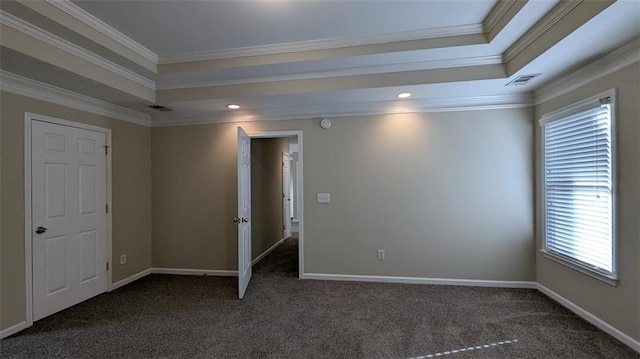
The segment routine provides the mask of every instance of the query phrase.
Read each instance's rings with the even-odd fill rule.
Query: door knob
[[[241,219],[239,218],[233,218],[233,222],[236,223],[242,222],[241,221]]]
[[[41,234],[46,232],[47,230],[47,228],[40,226],[38,227],[37,227],[35,231],[37,234]]]

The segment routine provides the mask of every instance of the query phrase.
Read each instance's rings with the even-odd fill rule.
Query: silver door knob
[[[40,226],[38,227],[37,227],[35,231],[37,234],[41,234],[46,232],[47,230],[47,228]]]

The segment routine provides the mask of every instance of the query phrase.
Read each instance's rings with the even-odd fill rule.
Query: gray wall
[[[321,273],[499,280],[534,280],[535,256],[533,229],[533,112],[529,109],[372,116],[334,119],[330,130],[321,130],[316,120],[279,121],[152,128],[153,223],[153,266],[159,267],[237,270],[236,228],[231,220],[236,214],[236,128],[239,124],[248,131],[304,130],[304,272]],[[316,192],[331,192],[332,204],[316,204]],[[386,249],[387,261],[376,261],[376,249]]]
[[[282,152],[288,152],[288,138],[271,138],[267,139],[251,139],[251,202],[252,206],[251,221],[251,229],[252,259],[256,258],[283,238],[283,225],[282,168]]]
[[[618,138],[617,187],[617,227],[619,283],[616,288],[552,261],[537,253],[536,277],[539,283],[557,293],[635,339],[640,340],[640,212],[640,172],[639,167],[640,145],[640,64],[633,65],[536,107],[535,112],[537,118],[546,113],[613,88],[617,88],[617,134]],[[536,249],[542,248],[542,219],[541,178],[538,174],[537,219],[537,237]],[[536,124],[536,153],[540,154],[540,128]],[[538,155],[537,165],[541,166]]]
[[[0,294],[0,331],[26,320],[25,302],[24,241],[25,236],[24,175],[24,112],[31,112],[112,129],[112,182],[113,238],[112,279],[115,282],[149,268],[151,264],[151,192],[149,187],[151,182],[150,157],[151,128],[133,124],[3,92],[1,96],[0,117],[1,136],[0,146],[2,209],[0,228]],[[119,255],[127,253],[127,264],[119,265]]]

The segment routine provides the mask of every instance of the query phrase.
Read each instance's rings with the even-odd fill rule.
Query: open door
[[[291,195],[290,197],[291,192],[290,161],[290,155],[283,152],[282,156],[282,164],[283,174],[282,172],[283,194],[283,239],[291,238]]]
[[[237,144],[238,158],[238,215],[234,220],[238,225],[238,277],[239,299],[243,298],[252,275],[251,242],[251,159],[250,138],[246,132],[240,127],[238,127],[238,140]]]

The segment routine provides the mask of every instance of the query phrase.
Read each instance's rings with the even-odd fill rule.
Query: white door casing
[[[31,222],[33,294],[33,319],[37,320],[81,302],[107,290],[107,157],[105,151],[107,138],[106,133],[39,121],[31,121]]]
[[[238,215],[234,220],[238,225],[238,278],[239,298],[242,299],[247,289],[252,273],[251,242],[251,157],[250,138],[242,128],[238,126],[237,156],[238,154]]]
[[[289,154],[282,152],[282,175],[283,209],[283,239],[288,239],[291,235],[291,187],[290,164],[290,158]]]

